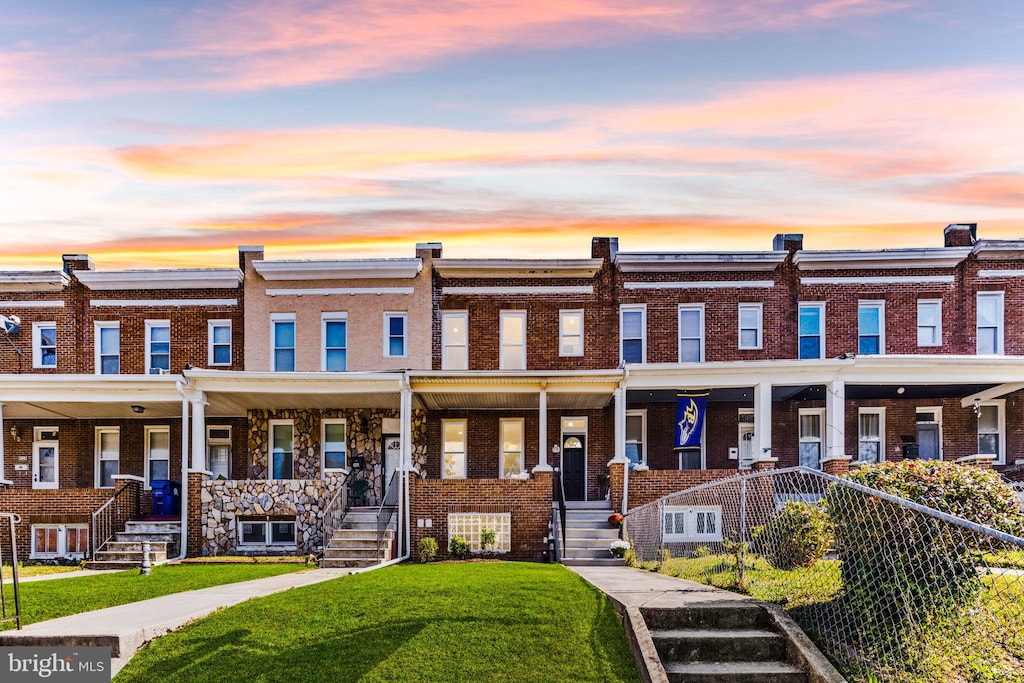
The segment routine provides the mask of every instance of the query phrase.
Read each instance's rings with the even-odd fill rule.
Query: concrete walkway
[[[692,581],[624,566],[606,567],[581,566],[569,568],[614,600],[628,607],[650,607],[667,608],[686,607],[695,603],[753,601],[749,597]]]
[[[198,619],[205,617],[216,611],[251,599],[348,575],[351,569],[314,569],[305,571],[177,593],[142,601],[31,624],[18,631],[0,631],[0,646],[31,645],[72,646],[110,646],[113,659],[112,674],[116,674],[143,644]]]

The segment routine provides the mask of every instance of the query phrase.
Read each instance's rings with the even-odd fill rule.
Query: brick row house
[[[1019,478],[1024,462],[1024,240],[981,240],[973,223],[947,226],[941,248],[806,251],[800,235],[778,235],[769,251],[619,253],[615,238],[594,238],[588,259],[444,259],[440,243],[419,244],[411,258],[269,260],[261,247],[240,247],[237,268],[103,272],[82,255],[67,255],[60,271],[0,271],[0,316],[19,316],[20,326],[0,340],[0,510],[20,513],[19,552],[33,559],[91,556],[114,530],[97,527],[97,510],[110,510],[117,495],[139,501],[121,517],[154,517],[147,488],[153,480],[184,481],[179,541],[170,554],[311,553],[329,545],[347,510],[394,511],[384,521],[396,536],[389,556],[400,556],[430,535],[445,549],[454,534],[479,550],[483,528],[496,531],[495,551],[514,559],[544,560],[553,550],[552,502],[563,498],[570,509],[628,510],[673,491],[742,471],[801,465],[837,473],[862,463],[916,457],[987,466]],[[696,448],[676,449],[679,393],[706,394],[702,435]]]

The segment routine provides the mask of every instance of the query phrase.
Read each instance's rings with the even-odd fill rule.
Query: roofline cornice
[[[650,273],[679,272],[691,272],[695,270],[752,271],[774,271],[785,259],[788,252],[780,251],[765,251],[761,252],[660,252],[638,253],[618,252],[613,260],[621,272]]]
[[[262,261],[253,261],[253,268],[266,281],[302,280],[384,279],[410,279],[415,277],[422,271],[423,265],[422,258],[409,258],[377,259]]]
[[[0,290],[5,291],[58,291],[69,285],[70,279],[67,274],[59,270],[51,271],[0,271]]]
[[[236,289],[243,283],[243,273],[238,268],[210,269],[171,269],[108,271],[97,271],[85,270],[75,271],[75,277],[90,290],[99,291],[109,291],[126,289],[139,290],[229,289]]]
[[[444,278],[592,278],[598,273],[603,265],[603,260],[598,258],[591,259],[437,259],[433,261],[435,271]]]
[[[802,250],[794,253],[793,262],[802,271],[820,270],[844,270],[861,269],[954,268],[972,253],[972,247],[943,247],[941,248],[918,248],[883,250]]]

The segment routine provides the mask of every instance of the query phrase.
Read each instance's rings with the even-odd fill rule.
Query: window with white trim
[[[645,445],[646,441],[646,410],[627,410],[625,428],[625,452],[626,458],[635,464],[646,464],[646,459]]]
[[[294,426],[292,420],[271,420],[269,423],[271,448],[268,478],[272,480],[293,479]]]
[[[442,468],[442,476],[446,479],[466,479],[467,466],[466,457],[466,430],[467,424],[466,420],[442,420],[443,457]]]
[[[678,352],[679,362],[700,362],[704,360],[705,336],[704,332],[705,328],[704,320],[705,308],[704,304],[680,304],[678,308],[678,329],[679,333]]]
[[[442,316],[442,370],[468,370],[468,313],[464,311],[443,311]]]
[[[292,547],[296,546],[296,522],[283,520],[243,520],[239,520],[239,543],[243,546],[271,546]]]
[[[89,525],[31,525],[31,539],[30,559],[47,559],[61,557],[80,559],[87,554],[89,546]]]
[[[232,445],[230,425],[207,425],[207,464],[213,479],[230,479]]]
[[[270,315],[271,329],[271,371],[280,372],[295,372],[295,313],[274,313]]]
[[[501,311],[499,318],[500,351],[499,370],[526,370],[526,311]]]
[[[390,357],[395,358],[407,356],[407,322],[408,314],[404,312],[384,312],[384,357]]]
[[[642,304],[621,305],[620,310],[620,360],[627,363],[644,363],[646,356],[646,306]]]
[[[524,419],[503,419],[499,420],[500,437],[501,441],[500,466],[500,478],[506,478],[512,475],[517,475],[525,470],[525,466],[523,446],[524,438]]]
[[[101,488],[112,488],[114,484],[113,477],[119,473],[120,450],[119,445],[119,427],[95,427],[96,474],[96,487]]]
[[[885,301],[858,301],[858,344],[857,355],[879,355],[885,353]]]
[[[145,365],[147,374],[170,373],[170,320],[145,320]]]
[[[663,510],[663,541],[668,542],[722,542],[721,506],[665,506]]]
[[[170,451],[170,426],[146,426],[144,431],[145,439],[146,484],[148,488],[153,480],[165,480],[170,479],[170,467],[169,463]]]
[[[32,330],[33,358],[33,368],[57,368],[57,347],[56,343],[57,329],[55,322],[34,322]]]
[[[1003,355],[1004,332],[1003,328],[1004,312],[1004,292],[977,292],[977,355]]]
[[[559,356],[582,356],[584,352],[583,334],[584,326],[584,310],[560,310],[559,315]]]
[[[119,374],[120,370],[119,361],[119,337],[120,323],[116,321],[95,321],[94,326],[95,360],[95,374]]]
[[[977,453],[995,456],[992,464],[1005,464],[1005,400],[999,400],[982,403],[979,408],[980,412],[977,419],[978,427],[978,448]]]
[[[322,313],[322,351],[321,370],[331,372],[342,372],[347,370],[347,313],[342,312]]]
[[[825,350],[824,335],[825,313],[825,302],[813,302],[811,303],[800,303],[798,311],[799,343],[799,359],[819,359],[824,357]]]
[[[917,304],[917,319],[918,347],[942,346],[942,299],[918,299]]]
[[[885,408],[860,408],[858,412],[858,462],[879,463],[885,460]]]
[[[738,303],[739,333],[738,349],[761,349],[763,345],[763,303]]]
[[[812,409],[799,409],[799,466],[815,469],[821,469],[823,438],[824,408],[814,408]]]
[[[208,320],[208,364],[212,366],[227,366],[232,364],[232,320]]]
[[[321,438],[323,455],[322,464],[322,471],[326,474],[334,474],[346,471],[347,463],[347,424],[345,419],[322,419],[321,424],[322,433]]]
[[[505,553],[511,550],[511,513],[503,513],[488,514],[480,513],[449,513],[448,520],[449,548],[451,539],[455,536],[459,536],[465,540],[469,546],[471,552],[482,552],[481,533],[482,529],[489,529],[495,533],[495,540],[494,547],[488,548],[487,552]]]

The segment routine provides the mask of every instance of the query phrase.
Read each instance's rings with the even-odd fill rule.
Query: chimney
[[[969,247],[974,245],[977,239],[977,223],[948,224],[944,230],[944,247]]]
[[[239,269],[246,273],[252,262],[258,260],[262,261],[264,257],[264,248],[261,244],[257,246],[238,246]]]
[[[610,263],[614,259],[618,249],[618,237],[595,237],[592,239],[591,258],[601,258]]]
[[[442,243],[437,242],[416,243],[416,256],[425,261],[441,258],[442,254]]]
[[[797,233],[789,233],[783,234],[781,233],[774,236],[772,250],[775,251],[783,251],[792,252],[802,250],[803,246],[803,234]]]
[[[63,254],[62,259],[64,272],[69,275],[78,270],[95,270],[94,263],[87,254]]]

